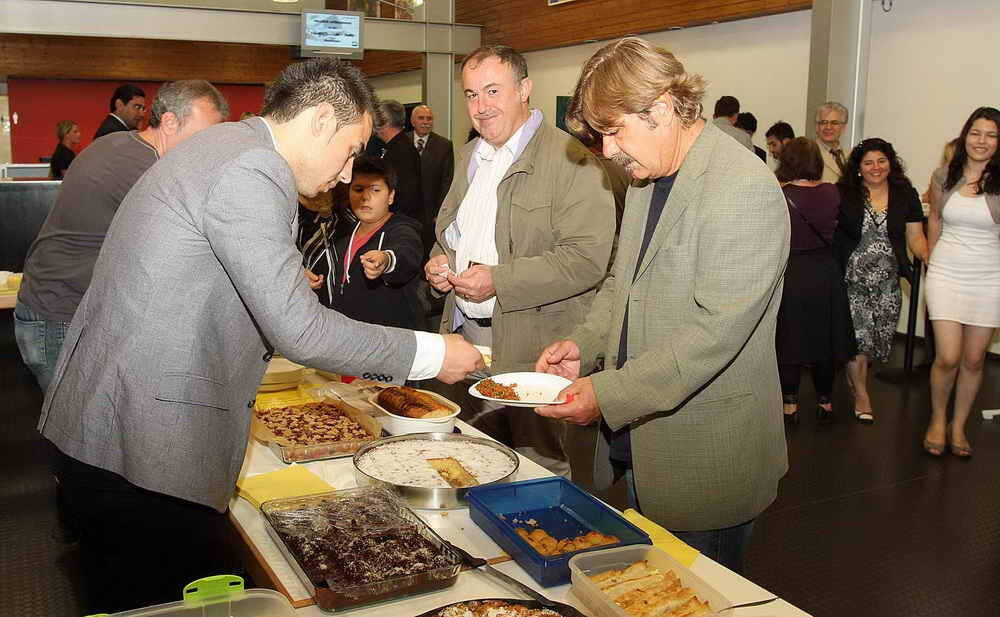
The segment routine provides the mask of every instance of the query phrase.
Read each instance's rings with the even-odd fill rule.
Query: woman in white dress
[[[1000,327],[1000,154],[998,150],[998,130],[1000,126],[1000,110],[983,106],[972,113],[963,127],[956,152],[949,165],[937,170],[932,177],[928,239],[930,255],[926,280],[926,299],[936,341],[936,356],[931,372],[931,418],[922,447],[931,455],[940,457],[949,446],[952,453],[960,457],[971,457],[972,450],[965,433],[965,424],[980,387],[985,354],[996,328]],[[951,424],[947,424],[947,405],[954,387],[955,391],[954,415]]]

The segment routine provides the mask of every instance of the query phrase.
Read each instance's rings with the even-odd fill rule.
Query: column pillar
[[[872,0],[814,0],[812,10],[809,73],[807,97],[806,135],[815,138],[815,109],[824,102],[832,100],[843,104],[849,111],[849,121],[841,140],[846,152],[863,137],[869,61]]]
[[[451,25],[454,21],[454,0],[426,0],[424,4],[424,17],[427,22],[425,49],[423,64],[422,98],[424,102],[432,108],[435,117],[434,126],[436,132],[451,140],[451,133],[453,109],[453,90],[455,55],[451,52],[455,49],[453,38],[455,33]]]

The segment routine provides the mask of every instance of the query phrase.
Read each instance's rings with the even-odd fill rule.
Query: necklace
[[[866,210],[873,224],[877,228],[882,226],[887,220],[887,216],[886,211],[880,211],[875,208],[872,203],[870,197],[865,201]],[[881,214],[881,221],[876,214]]]

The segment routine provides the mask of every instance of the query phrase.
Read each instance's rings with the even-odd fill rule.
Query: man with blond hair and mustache
[[[672,54],[639,38],[626,38],[603,47],[585,64],[566,118],[571,131],[588,139],[601,138],[605,156],[624,164],[635,180],[646,184],[628,191],[615,265],[601,288],[586,320],[567,337],[545,348],[534,368],[575,380],[559,396],[567,403],[535,409],[539,414],[582,426],[600,421],[601,433],[594,459],[595,478],[605,485],[624,476],[631,505],[712,559],[740,572],[744,552],[755,518],[775,499],[778,482],[787,468],[775,345],[775,327],[790,236],[787,206],[775,178],[754,154],[699,116],[707,82],[686,70]]]

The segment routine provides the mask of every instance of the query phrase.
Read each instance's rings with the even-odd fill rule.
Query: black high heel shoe
[[[796,426],[799,422],[799,412],[796,407],[796,411],[789,413],[783,413],[784,419],[784,423],[789,426]],[[797,405],[798,403],[797,395],[783,395],[783,405]]]
[[[817,398],[817,423],[823,425],[833,423],[835,420],[835,416],[832,409],[825,409],[822,405],[832,404],[829,396],[821,396]]]

